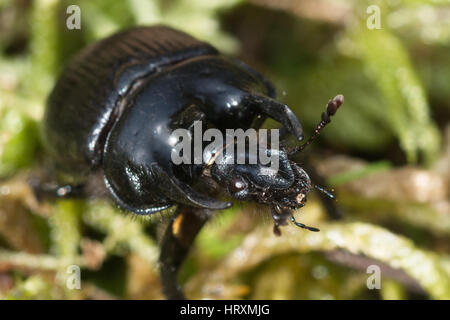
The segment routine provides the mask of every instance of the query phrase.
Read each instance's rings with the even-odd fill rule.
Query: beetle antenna
[[[292,222],[298,227],[309,230],[309,231],[318,232],[320,231],[320,229],[313,227],[308,226],[304,224],[300,223],[296,221],[293,215],[292,214],[290,219],[291,221]]]
[[[331,199],[334,200],[336,197],[329,191],[325,189],[324,188],[317,185],[314,185],[314,188],[327,196]]]
[[[331,122],[331,118],[337,111],[339,107],[343,104],[344,100],[344,96],[340,94],[328,102],[326,112],[322,113],[320,122],[315,129],[314,132],[305,143],[295,148],[289,152],[289,156],[291,156],[302,151],[309,145],[310,145],[313,140],[315,140],[325,126]]]

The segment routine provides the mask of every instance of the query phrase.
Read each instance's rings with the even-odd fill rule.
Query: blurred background
[[[314,191],[310,194],[307,206],[297,213],[298,221],[321,228],[318,234],[292,227],[284,227],[282,237],[273,236],[270,213],[267,209],[239,203],[229,210],[220,213],[202,230],[179,276],[189,298],[224,299],[450,299],[450,293],[450,75],[450,0],[182,0],[76,1],[81,13],[80,29],[69,30],[66,26],[70,1],[44,0],[0,0],[0,298],[13,299],[163,299],[157,266],[158,241],[171,215],[167,213],[144,219],[122,213],[107,201],[95,199],[38,202],[26,182],[31,175],[44,167],[47,160],[40,133],[40,123],[47,96],[63,67],[74,53],[87,44],[133,25],[167,24],[213,44],[226,55],[240,58],[272,80],[277,89],[279,99],[291,107],[304,125],[307,136],[311,133],[329,99],[341,92],[345,97],[344,105],[320,137],[306,152],[335,194],[343,219],[331,221]],[[73,289],[72,284],[73,265],[81,267],[81,289]],[[278,124],[268,121],[265,126],[272,127]]]

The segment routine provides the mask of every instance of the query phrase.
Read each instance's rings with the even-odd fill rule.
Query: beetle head
[[[210,174],[213,179],[226,190],[229,195],[237,200],[250,201],[268,205],[277,208],[284,208],[295,209],[304,206],[307,194],[311,188],[311,182],[307,173],[298,165],[293,162],[288,160],[286,152],[283,150],[270,149],[266,151],[272,155],[278,157],[278,166],[274,167],[269,164],[266,165],[259,162],[252,164],[240,164],[230,161],[230,157],[225,152],[219,161],[215,161],[210,167]],[[246,151],[245,158],[247,161],[250,157]],[[237,159],[236,154],[232,158]]]
[[[307,195],[311,188],[311,181],[307,173],[297,164],[288,158],[304,150],[319,134],[324,127],[331,122],[331,118],[343,103],[343,96],[339,95],[328,102],[326,111],[322,113],[322,117],[313,134],[305,143],[288,151],[275,149],[266,149],[258,145],[259,151],[264,150],[271,156],[276,156],[276,167],[264,165],[261,161],[249,162],[250,154],[245,150],[240,156],[245,159],[244,165],[236,161],[233,144],[226,145],[222,150],[217,150],[212,157],[214,161],[207,164],[206,169],[209,170],[208,174],[234,198],[240,200],[257,202],[271,206],[274,223],[274,232],[277,236],[281,234],[279,227],[287,224],[287,219],[297,226],[312,231],[319,231],[319,229],[305,225],[296,221],[293,215],[293,210],[305,206]],[[334,197],[331,193],[320,187],[314,186],[321,192],[333,199]],[[233,145],[233,152],[229,155],[229,145]],[[300,133],[302,127],[297,127]],[[216,154],[221,154],[218,160]],[[289,124],[284,127],[289,128]]]

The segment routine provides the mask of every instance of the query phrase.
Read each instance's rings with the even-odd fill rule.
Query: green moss
[[[36,153],[39,147],[39,135],[37,123],[29,117],[19,111],[12,109],[7,109],[0,113],[0,177],[13,174],[18,170],[28,167],[34,163],[37,155]]]

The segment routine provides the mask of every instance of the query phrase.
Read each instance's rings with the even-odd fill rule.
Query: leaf
[[[353,32],[353,37],[360,51],[362,60],[367,68],[368,73],[385,99],[387,104],[389,122],[400,141],[401,147],[405,152],[409,162],[418,162],[420,153],[423,154],[424,159],[427,164],[434,160],[439,150],[440,138],[437,128],[430,118],[429,107],[424,89],[415,72],[409,57],[408,53],[402,44],[392,33],[385,29],[373,30],[360,26],[357,32]]]
[[[275,237],[272,233],[272,226],[261,227],[246,236],[242,244],[221,263],[217,269],[209,273],[211,278],[208,287],[213,287],[220,283],[230,281],[233,277],[242,272],[251,270],[267,259],[276,255],[292,252],[305,253],[316,251],[332,251],[338,249],[342,249],[354,254],[361,254],[384,263],[394,268],[402,269],[413,278],[433,297],[439,299],[450,299],[450,260],[448,256],[442,256],[416,247],[411,240],[393,233],[385,229],[374,225],[362,223],[332,223],[328,224],[321,224],[321,231],[316,233],[299,231],[297,227],[291,226],[284,228],[282,237]]]

